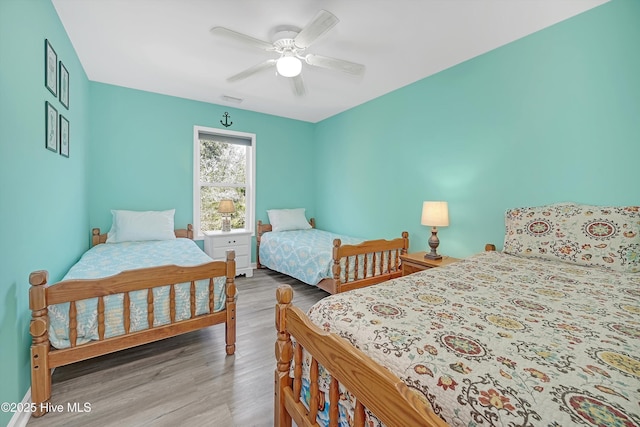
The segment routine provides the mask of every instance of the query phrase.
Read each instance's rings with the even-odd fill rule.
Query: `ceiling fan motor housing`
[[[291,30],[282,30],[275,33],[273,37],[273,44],[275,47],[277,52],[281,53],[287,51],[295,51],[300,49],[295,46],[295,37],[298,35],[299,31]]]

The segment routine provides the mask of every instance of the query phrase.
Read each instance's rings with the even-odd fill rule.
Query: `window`
[[[222,215],[217,210],[220,201],[224,199],[231,199],[234,203],[236,212],[231,215],[231,228],[253,230],[255,214],[255,134],[194,126],[194,231],[198,237],[202,237],[204,231],[220,230],[222,226]]]

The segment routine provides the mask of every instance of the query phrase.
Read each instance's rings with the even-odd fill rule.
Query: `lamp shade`
[[[219,202],[218,211],[220,213],[227,214],[234,213],[235,211],[235,206],[233,201],[232,200],[224,199],[226,200],[222,200]]]
[[[443,201],[425,201],[423,204],[421,223],[423,225],[436,227],[441,226],[449,226],[448,203]]]
[[[285,77],[294,77],[300,74],[302,69],[302,62],[297,57],[285,54],[277,60],[276,64],[276,68],[279,74]]]

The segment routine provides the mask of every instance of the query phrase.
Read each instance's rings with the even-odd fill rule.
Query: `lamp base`
[[[443,257],[437,253],[437,248],[439,245],[439,240],[437,236],[437,228],[433,226],[431,235],[428,241],[429,246],[431,249],[431,251],[426,253],[424,257],[426,259],[435,260],[439,260]]]
[[[222,222],[222,231],[225,232],[229,232],[231,229],[231,222],[229,217],[223,217]]]

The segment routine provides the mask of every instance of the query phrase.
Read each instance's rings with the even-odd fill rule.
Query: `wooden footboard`
[[[424,426],[446,426],[445,422],[429,409],[428,404],[397,377],[337,335],[324,332],[312,323],[300,309],[292,305],[293,291],[289,285],[282,285],[277,290],[276,320],[277,338],[275,349],[277,365],[275,372],[274,425],[278,427],[290,427],[293,421],[299,426],[315,426],[318,409],[324,400],[318,387],[318,365],[323,366],[331,375],[329,395],[329,426],[338,426],[338,404],[340,397],[339,384],[347,389],[356,399],[353,426],[360,427],[365,426],[365,407],[389,427]],[[300,400],[303,348],[313,357],[311,365],[309,411]],[[294,360],[294,377],[289,376],[292,360]],[[292,337],[296,343],[294,348]]]
[[[229,250],[226,261],[218,261],[191,267],[165,266],[126,271],[108,278],[85,280],[69,280],[47,286],[48,275],[47,271],[35,271],[30,276],[29,302],[32,313],[30,332],[32,336],[31,357],[32,374],[31,395],[36,410],[34,416],[44,415],[51,393],[51,369],[68,364],[174,336],[224,322],[226,326],[226,353],[230,355],[235,352],[236,330],[236,318],[235,253]],[[97,297],[98,340],[77,345],[76,301]],[[54,349],[50,344],[48,306],[69,302],[69,334],[71,347],[63,349]],[[123,294],[124,327],[125,334],[105,339],[105,296]],[[148,329],[130,333],[129,292],[147,290]],[[170,310],[170,324],[154,327],[154,299],[152,289],[161,286],[170,286],[169,302]],[[175,284],[190,282],[190,319],[176,321],[176,305]],[[209,312],[196,316],[196,281],[209,279]],[[215,277],[226,277],[225,294],[225,309],[215,312],[214,281]]]
[[[335,239],[333,245],[333,265],[332,269],[333,277],[321,281],[317,286],[332,294],[339,293],[380,283],[402,275],[400,255],[407,253],[409,243],[408,238],[408,232],[404,231],[401,238],[390,240],[383,239],[366,241],[356,245],[342,245],[340,239]],[[342,266],[344,262],[344,270]]]
[[[404,231],[399,239],[387,240],[382,239],[366,241],[356,245],[342,245],[341,239],[334,239],[332,258],[333,258],[332,277],[324,279],[317,286],[331,294],[339,293],[376,284],[402,275],[400,255],[406,254],[409,246],[408,232]],[[257,268],[262,268],[260,261],[260,242],[263,234],[272,231],[271,225],[258,221],[256,237],[256,252]],[[311,218],[309,222],[315,229],[315,219]]]

